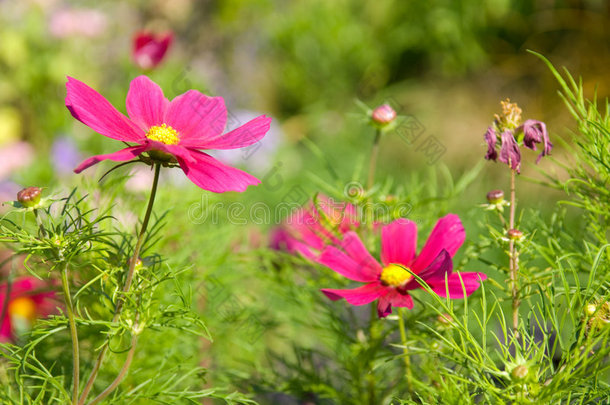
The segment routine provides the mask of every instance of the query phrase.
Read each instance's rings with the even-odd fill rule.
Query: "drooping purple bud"
[[[380,125],[386,125],[392,122],[396,117],[396,111],[388,104],[383,104],[374,109],[372,113],[371,118],[374,122]]]
[[[496,160],[498,155],[495,147],[497,142],[497,135],[495,130],[493,126],[488,127],[488,128],[484,138],[488,146],[488,150],[485,157],[486,160]]]
[[[508,131],[504,131],[501,135],[501,147],[499,156],[498,160],[510,166],[512,170],[516,170],[520,174],[520,166],[521,156],[518,144],[514,138],[512,133]]]
[[[547,129],[545,123],[535,120],[527,120],[520,129],[522,130],[524,135],[523,142],[524,146],[533,150],[537,150],[536,143],[543,143],[543,149],[536,161],[537,164],[543,156],[549,155],[552,149],[553,145],[550,141]]]

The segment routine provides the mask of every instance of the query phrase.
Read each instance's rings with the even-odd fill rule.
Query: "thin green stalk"
[[[78,403],[79,387],[79,377],[80,373],[79,368],[80,361],[79,356],[79,344],[76,325],[74,317],[74,309],[69,287],[68,276],[68,265],[67,261],[61,271],[61,275],[62,285],[66,307],[72,343],[73,361],[73,389],[72,404],[76,405]]]
[[[125,295],[130,289],[136,264],[139,259],[141,248],[143,244],[155,199],[158,183],[161,165],[156,163],[154,177],[150,195],[146,211],[143,219],[142,224],[134,250],[134,254],[129,263],[129,266],[122,291]],[[92,388],[104,358],[108,349],[108,341],[103,347],[95,363],[90,376],[82,393],[77,405],[83,405],[88,395]],[[123,305],[123,298],[120,296],[116,303],[115,314],[112,321],[113,323],[118,321]],[[128,357],[127,368],[131,361]],[[135,343],[131,346],[135,349]]]
[[[413,393],[412,380],[412,375],[410,359],[409,354],[407,347],[406,333],[404,323],[403,312],[403,308],[398,307],[398,313],[399,327],[401,339],[401,342],[403,346],[403,355],[405,366],[405,376],[409,393]]]
[[[137,342],[137,336],[138,336],[136,331],[138,327],[138,317],[136,314],[136,322],[134,322],[134,331],[132,332],[131,347],[128,353],[125,361],[119,373],[113,382],[103,391],[98,396],[88,403],[88,405],[94,405],[99,403],[111,393],[120,383],[126,375],[128,371],[134,356]]]
[[[377,316],[376,304],[372,302],[371,307],[371,311],[369,329],[369,347],[373,347],[373,345],[376,345],[376,341],[377,337],[375,331]],[[371,363],[368,377],[367,375],[368,389],[369,405],[376,405],[375,390],[376,392],[376,380],[374,370]]]
[[[512,310],[513,320],[512,325],[515,336],[517,336],[518,330],[518,322],[519,306],[520,304],[518,296],[518,287],[517,283],[518,275],[518,266],[517,255],[515,247],[515,241],[511,238],[509,241],[509,268],[511,284]],[[515,214],[516,206],[515,187],[516,171],[511,169],[510,192],[510,205],[509,226],[509,230],[514,229],[515,223]]]
[[[369,190],[373,187],[377,161],[378,156],[379,152],[379,146],[381,135],[381,130],[377,129],[373,143],[369,165],[368,177],[367,184],[367,189]]]
[[[35,219],[40,231],[40,233],[42,237],[46,237],[47,235],[45,229],[39,216],[38,215],[37,209],[34,209],[33,212]]]

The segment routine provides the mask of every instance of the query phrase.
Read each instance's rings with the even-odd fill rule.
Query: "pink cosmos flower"
[[[281,225],[271,232],[271,248],[278,250],[284,250],[290,253],[298,253],[312,260],[316,260],[326,245],[339,243],[343,234],[355,229],[359,226],[357,208],[353,205],[348,203],[336,201],[324,195],[319,195],[315,204],[312,200],[298,209],[285,219]]]
[[[10,287],[10,291],[6,307],[4,307],[5,301],[6,303],[8,283],[0,284],[0,342],[14,341],[15,333],[18,328],[23,326],[30,327],[35,320],[40,317],[46,316],[54,312],[56,306],[54,302],[55,292],[49,290],[47,284],[33,277],[23,277],[14,281]]]
[[[199,187],[213,192],[244,191],[248,186],[260,183],[258,179],[242,171],[225,165],[200,150],[215,149],[234,149],[248,146],[260,140],[270,128],[271,117],[260,116],[227,133],[223,134],[228,114],[222,97],[209,97],[195,90],[190,90],[170,101],[164,95],[160,87],[146,76],[139,76],[131,82],[126,102],[129,118],[118,111],[101,95],[85,84],[68,76],[66,106],[75,118],[99,133],[115,140],[135,144],[113,153],[89,157],[74,170],[77,174],[103,160],[126,161],[136,158],[144,153],[149,154],[141,160],[161,162],[167,165],[178,164],[189,179]]]
[[[133,42],[132,55],[134,62],[140,69],[147,70],[153,69],[162,62],[173,40],[173,35],[171,32],[157,35],[147,31],[139,31],[134,35]]]
[[[391,306],[413,308],[413,300],[408,291],[423,287],[406,268],[426,282],[437,295],[454,299],[468,296],[478,289],[480,281],[485,280],[486,274],[474,272],[453,273],[452,258],[465,239],[465,232],[458,215],[448,214],[437,222],[421,252],[416,255],[417,237],[417,228],[414,222],[404,219],[398,219],[382,228],[381,247],[381,264],[370,255],[357,235],[353,232],[348,232],[338,246],[327,246],[318,261],[338,273],[352,280],[367,284],[354,289],[322,289],[323,293],[332,300],[344,298],[352,305],[363,305],[378,300],[378,316],[384,317],[391,313]]]

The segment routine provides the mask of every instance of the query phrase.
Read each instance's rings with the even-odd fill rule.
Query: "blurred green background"
[[[491,188],[507,188],[506,166],[486,161],[474,182],[451,199],[418,212],[418,200],[450,195],[450,182],[484,159],[483,135],[505,97],[520,104],[526,118],[546,121],[555,144],[554,157],[562,161],[564,148],[558,138],[568,138],[572,123],[557,92],[558,84],[540,60],[525,51],[535,50],[584,79],[585,89],[603,99],[609,94],[610,3],[602,0],[490,0],[372,1],[328,0],[122,1],[70,2],[58,0],[0,1],[0,194],[3,201],[12,199],[20,186],[41,185],[60,195],[76,185],[103,204],[113,204],[118,227],[132,230],[146,197],[152,175],[145,170],[120,169],[118,173],[133,174],[124,187],[108,179],[99,186],[96,181],[112,166],[105,162],[77,177],[70,171],[84,156],[115,150],[122,145],[95,133],[72,118],[64,105],[66,74],[90,84],[122,111],[129,83],[139,72],[130,59],[132,37],[137,30],[174,31],[175,40],[163,64],[148,75],[172,98],[192,88],[225,98],[233,127],[263,113],[273,117],[275,127],[260,147],[220,156],[260,177],[264,183],[241,194],[213,195],[196,188],[177,170],[164,176],[156,211],[168,210],[166,240],[158,248],[162,254],[172,254],[169,264],[189,265],[198,271],[192,285],[198,305],[216,340],[212,347],[200,341],[207,355],[189,362],[220,369],[234,381],[248,377],[242,362],[247,362],[255,372],[262,357],[260,344],[286,351],[294,339],[315,344],[294,321],[307,318],[319,303],[296,282],[288,290],[278,280],[288,275],[258,272],[273,267],[265,253],[253,258],[249,252],[266,244],[266,236],[258,225],[268,228],[283,218],[273,215],[268,220],[255,220],[246,212],[234,214],[246,221],[229,221],[228,204],[242,201],[249,208],[260,201],[273,208],[280,202],[303,202],[328,182],[339,188],[352,179],[363,181],[373,135],[357,106],[357,98],[372,107],[388,100],[401,115],[411,116],[421,124],[424,137],[433,136],[445,151],[432,162],[424,151],[396,134],[389,134],[382,140],[377,179],[391,178],[394,186],[406,188],[414,203],[414,216],[426,230],[448,210],[462,215],[470,240],[476,240],[484,194]],[[275,328],[274,336],[242,346],[247,329],[236,330],[219,310],[206,304],[210,274],[217,278],[237,306],[252,308],[266,328]],[[549,207],[560,195],[537,184],[520,180],[520,204],[534,208]],[[522,177],[542,178],[533,163],[536,153],[526,152]],[[544,159],[537,168],[562,176],[553,160]],[[207,215],[218,210],[217,222],[198,210],[206,205]],[[184,355],[179,347],[167,355]],[[307,285],[307,290],[315,291],[321,285]]]

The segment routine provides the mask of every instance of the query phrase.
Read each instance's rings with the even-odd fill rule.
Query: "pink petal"
[[[321,264],[326,266],[345,277],[355,281],[366,282],[373,282],[378,280],[375,270],[363,266],[342,251],[333,246],[327,246],[322,253],[318,261]]]
[[[412,297],[408,294],[402,294],[397,291],[392,289],[389,293],[380,298],[378,304],[378,315],[380,318],[384,318],[392,312],[391,308],[392,306],[399,307],[405,307],[409,309],[413,309],[413,302]]]
[[[371,279],[377,279],[381,273],[382,269],[381,265],[372,257],[356,233],[351,231],[344,234],[344,237],[339,246],[346,252],[348,256],[358,264],[361,268],[362,273],[367,275]]]
[[[382,245],[381,260],[384,265],[388,265],[392,263],[401,264],[405,266],[409,266],[415,256],[417,243],[417,225],[412,221],[402,218],[394,221],[390,224],[382,228]]]
[[[138,156],[149,148],[147,145],[136,145],[108,154],[92,156],[84,161],[76,168],[74,170],[75,173],[79,173],[88,168],[104,160],[121,161],[128,161]]]
[[[224,104],[224,100],[220,97],[209,97],[195,90],[190,90],[185,93],[175,98],[170,102],[165,114],[164,122],[173,128],[178,132],[181,139],[181,143],[187,141],[195,143],[204,143],[208,139],[215,138],[221,134],[225,128],[227,117],[227,112]]]
[[[451,257],[447,251],[443,249],[428,267],[417,274],[419,277],[429,285],[435,282],[445,282],[445,277],[452,274],[453,265]],[[406,285],[406,289],[412,289],[421,287],[421,286],[418,280],[414,278]]]
[[[387,293],[388,288],[378,283],[370,283],[354,289],[322,289],[321,291],[330,299],[334,301],[343,298],[345,298],[347,302],[353,305],[364,305],[372,302],[381,297]]]
[[[249,174],[240,170],[223,164],[211,156],[201,152],[189,150],[194,162],[190,162],[178,156],[177,157],[179,163],[182,169],[190,180],[200,188],[214,192],[219,193],[230,191],[245,191],[248,186],[259,184],[260,180]]]
[[[480,281],[486,280],[487,276],[483,273],[473,272],[466,272],[462,273],[456,272],[447,277],[447,283],[444,279],[442,282],[431,282],[430,286],[434,292],[440,296],[445,297],[447,296],[447,290],[449,293],[449,298],[454,299],[464,298],[464,289],[467,297],[469,296],[480,287]]]
[[[165,111],[170,101],[164,97],[162,89],[155,83],[146,76],[139,76],[131,81],[126,101],[127,112],[131,120],[141,128],[146,133],[150,127],[163,124]]]
[[[180,145],[200,149],[233,149],[245,147],[254,144],[264,137],[269,130],[272,118],[264,116],[260,116],[225,134],[210,138],[189,138],[182,140]]]
[[[68,81],[66,85],[67,91],[65,102],[66,106],[74,117],[95,131],[110,138],[117,140],[131,142],[135,142],[144,136],[141,130],[126,117],[114,108],[106,99],[93,89],[81,82],[68,76]]]
[[[458,216],[454,214],[449,214],[438,220],[425,245],[419,255],[416,259],[412,266],[412,270],[417,273],[429,266],[444,248],[452,258],[465,240],[465,231]]]

